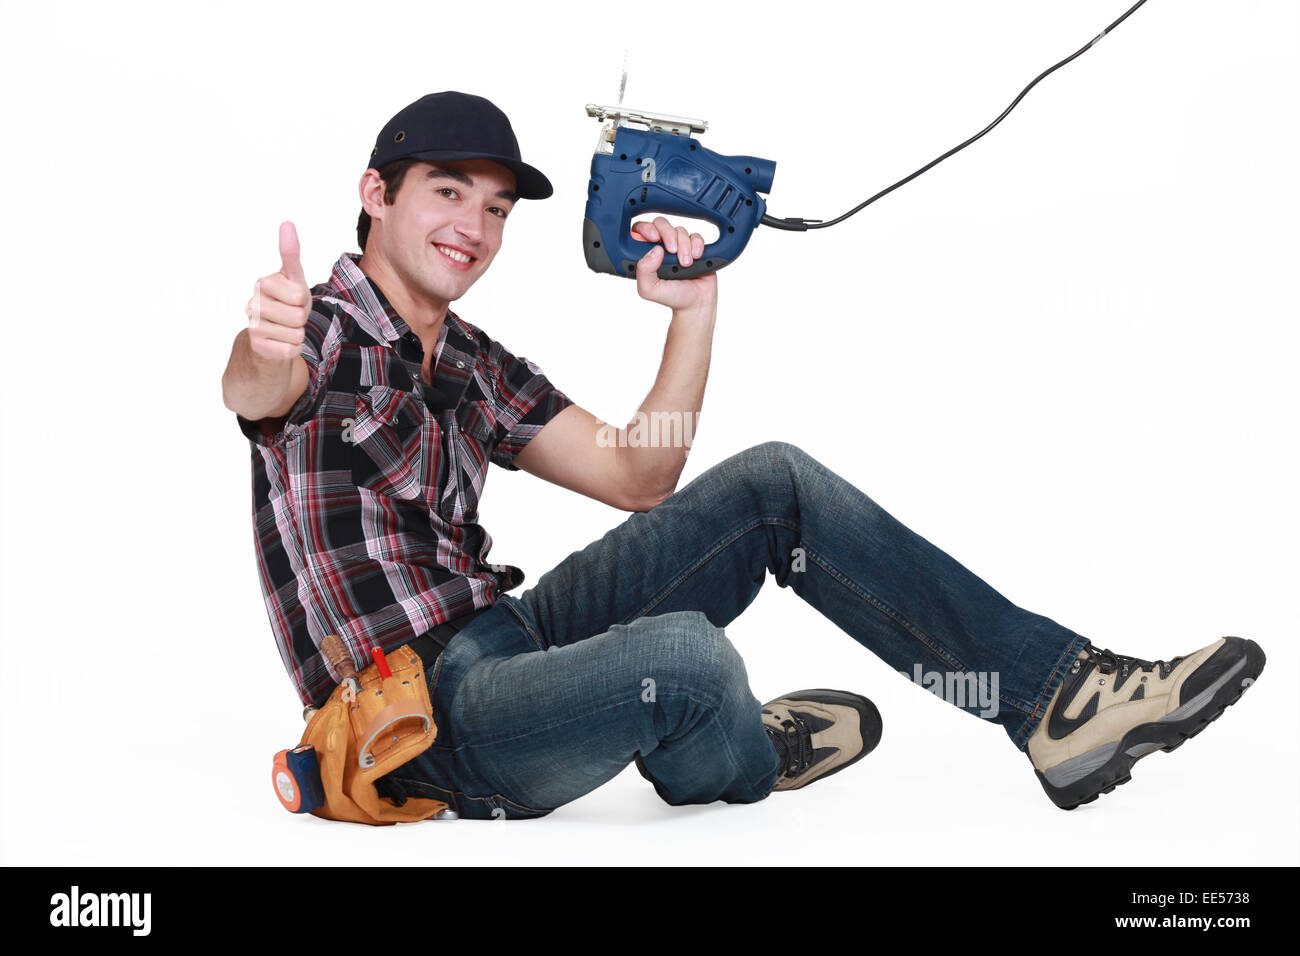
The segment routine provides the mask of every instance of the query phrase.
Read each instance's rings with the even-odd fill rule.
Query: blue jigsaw
[[[592,162],[583,233],[586,262],[593,271],[634,278],[637,263],[651,245],[630,235],[632,219],[653,214],[677,215],[707,220],[716,226],[720,234],[689,267],[682,267],[676,255],[667,252],[657,274],[664,279],[690,278],[721,269],[738,258],[765,214],[766,204],[760,193],[770,193],[776,162],[751,156],[723,156],[704,148],[692,134],[706,131],[706,121],[589,104],[586,113],[603,121],[601,132]]]

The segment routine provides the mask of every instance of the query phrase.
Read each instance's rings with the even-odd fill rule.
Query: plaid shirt
[[[317,286],[301,352],[311,374],[308,386],[285,420],[251,422],[237,415],[239,426],[252,444],[252,507],[258,572],[272,628],[284,664],[304,703],[321,704],[338,682],[318,650],[323,637],[334,632],[342,638],[358,671],[369,664],[375,645],[386,652],[460,614],[488,606],[525,579],[520,568],[486,562],[492,539],[476,520],[489,461],[514,471],[513,459],[550,419],[572,403],[540,370],[449,310],[436,345],[432,386],[422,381],[423,346],[358,263],[361,256],[345,252],[334,265],[329,281]]]

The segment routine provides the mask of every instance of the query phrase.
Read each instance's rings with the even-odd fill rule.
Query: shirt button
[[[459,368],[464,368],[466,364],[462,361],[458,360],[455,365]]]

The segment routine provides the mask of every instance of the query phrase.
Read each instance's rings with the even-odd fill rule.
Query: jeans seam
[[[1045,715],[1047,706],[1065,675],[1064,670],[1077,656],[1083,645],[1087,643],[1087,639],[1080,634],[1066,647],[1043,686],[1031,712],[1026,717],[1013,739],[1013,743],[1022,750],[1032,732],[1029,721],[1034,720],[1033,729],[1036,729],[1038,724]]]
[[[510,602],[504,602],[507,609],[519,622],[523,626],[538,650],[546,651],[547,647],[543,642],[537,633],[519,611]]]
[[[874,606],[883,614],[895,620],[914,637],[957,672],[966,672],[970,669],[962,662],[954,657],[946,647],[936,641],[897,612],[863,589],[823,558],[821,554],[805,543],[805,552],[814,562],[844,586],[863,599]],[[1031,714],[1034,705],[1004,695],[999,688],[999,701],[1018,711],[1027,715]]]
[[[794,531],[798,531],[798,526],[783,519],[760,517],[720,537],[710,549],[702,555],[697,562],[679,574],[676,578],[663,588],[659,595],[652,599],[638,612],[628,617],[623,623],[627,623],[648,613],[665,600],[683,583],[702,568],[720,552],[751,531],[764,525],[778,525]]]
[[[966,669],[964,665],[952,655],[948,649],[930,637],[901,614],[850,579],[827,561],[823,557],[819,552],[805,545],[806,553],[833,578],[859,597],[896,622],[915,638],[956,671],[962,671]]]

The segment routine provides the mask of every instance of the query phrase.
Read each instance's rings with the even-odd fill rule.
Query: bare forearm
[[[223,400],[227,408],[251,421],[286,414],[298,395],[293,393],[294,384],[300,376],[295,374],[295,365],[304,361],[299,357],[285,360],[264,358],[251,350],[248,330],[243,330],[236,337],[228,364],[222,380]]]
[[[655,503],[672,493],[683,470],[702,404],[710,362],[713,333],[716,317],[716,303],[706,309],[696,310],[675,310],[667,334],[662,362],[654,385],[626,430],[627,444],[618,450],[629,482]]]

